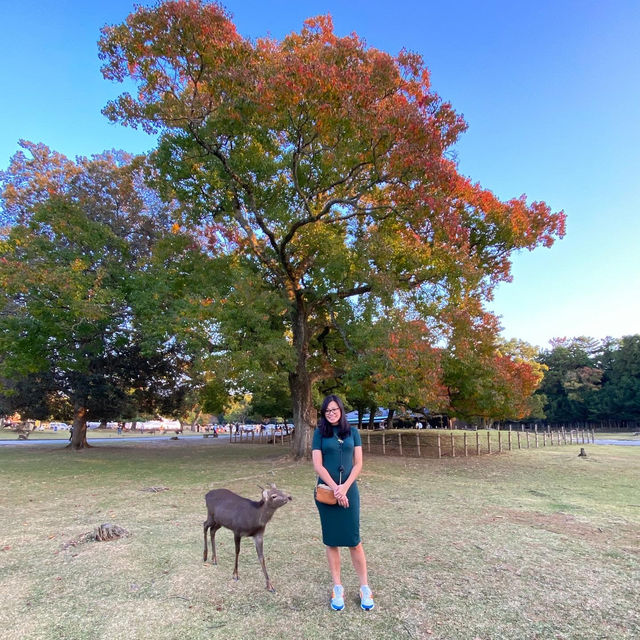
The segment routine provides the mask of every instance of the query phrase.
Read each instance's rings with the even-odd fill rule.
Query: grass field
[[[345,550],[343,574],[347,606],[340,614],[327,609],[330,584],[312,492],[314,478],[310,463],[292,461],[281,446],[221,444],[210,439],[166,440],[141,443],[109,443],[76,453],[56,445],[0,448],[0,627],[3,639],[229,639],[426,638],[453,640],[541,639],[610,640],[639,638],[640,536],[640,450],[636,447],[587,445],[587,459],[577,458],[578,445],[468,458],[436,460],[367,456],[361,480],[362,531],[377,608],[367,614],[358,608],[356,579]],[[292,493],[294,500],[276,513],[265,535],[265,557],[277,594],[267,592],[252,542],[243,540],[238,583],[231,580],[234,550],[232,533],[223,529],[217,534],[219,565],[202,564],[202,523],[206,516],[203,495],[211,488],[224,486],[255,499],[260,492],[256,485],[270,482]],[[127,528],[131,536],[110,542],[88,542],[84,535],[106,521]]]

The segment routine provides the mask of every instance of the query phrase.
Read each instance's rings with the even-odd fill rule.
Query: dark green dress
[[[354,482],[347,493],[349,508],[344,508],[338,505],[327,505],[316,501],[321,521],[323,543],[328,546],[335,547],[341,546],[354,547],[360,543],[359,517],[360,513],[360,500],[357,482]],[[341,457],[339,452],[342,447],[342,465],[344,469],[342,476],[343,483],[348,477],[353,467],[353,455],[355,446],[361,446],[361,439],[357,429],[351,426],[351,434],[340,444],[337,437],[338,427],[334,427],[332,438],[323,438],[320,429],[316,428],[313,436],[312,449],[322,451],[323,465],[337,484],[340,479],[339,469]],[[324,482],[319,478],[319,483]]]

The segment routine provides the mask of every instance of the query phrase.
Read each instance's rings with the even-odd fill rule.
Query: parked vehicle
[[[63,422],[50,422],[49,424],[49,428],[55,431],[62,430],[69,430],[71,426]]]

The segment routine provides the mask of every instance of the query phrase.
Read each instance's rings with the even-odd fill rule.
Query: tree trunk
[[[393,417],[395,410],[393,409],[388,409],[387,424],[387,429],[392,429],[393,421]]]
[[[312,401],[312,388],[311,381],[308,375],[302,375],[297,371],[289,375],[289,379],[292,398],[293,419],[295,427],[293,443],[293,454],[298,459],[306,456],[310,449],[310,436],[315,426],[317,419],[317,413]]]
[[[192,432],[196,430],[195,428],[196,424],[200,417],[202,413],[202,408],[200,405],[197,410],[194,418],[190,425],[190,429]]]
[[[288,375],[292,401],[293,419],[295,427],[293,442],[293,455],[299,459],[306,456],[310,450],[310,435],[317,423],[317,413],[312,400],[312,379],[307,368],[309,337],[309,331],[307,314],[302,298],[298,296],[296,302],[296,310],[293,315],[293,341],[296,354],[296,369]]]
[[[73,431],[71,439],[70,447],[75,450],[91,447],[90,446],[87,441],[87,410],[84,402],[80,401],[75,401],[74,406]]]
[[[375,427],[375,419],[376,407],[373,406],[369,408],[369,420],[368,429],[373,430]]]

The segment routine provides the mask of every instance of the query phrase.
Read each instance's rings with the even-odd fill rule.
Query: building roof
[[[386,420],[388,417],[388,409],[378,408],[375,413],[374,417],[374,421],[378,422]],[[348,424],[358,424],[358,411],[354,410],[346,414]],[[362,418],[362,423],[365,424],[369,422],[369,413],[365,413]]]

